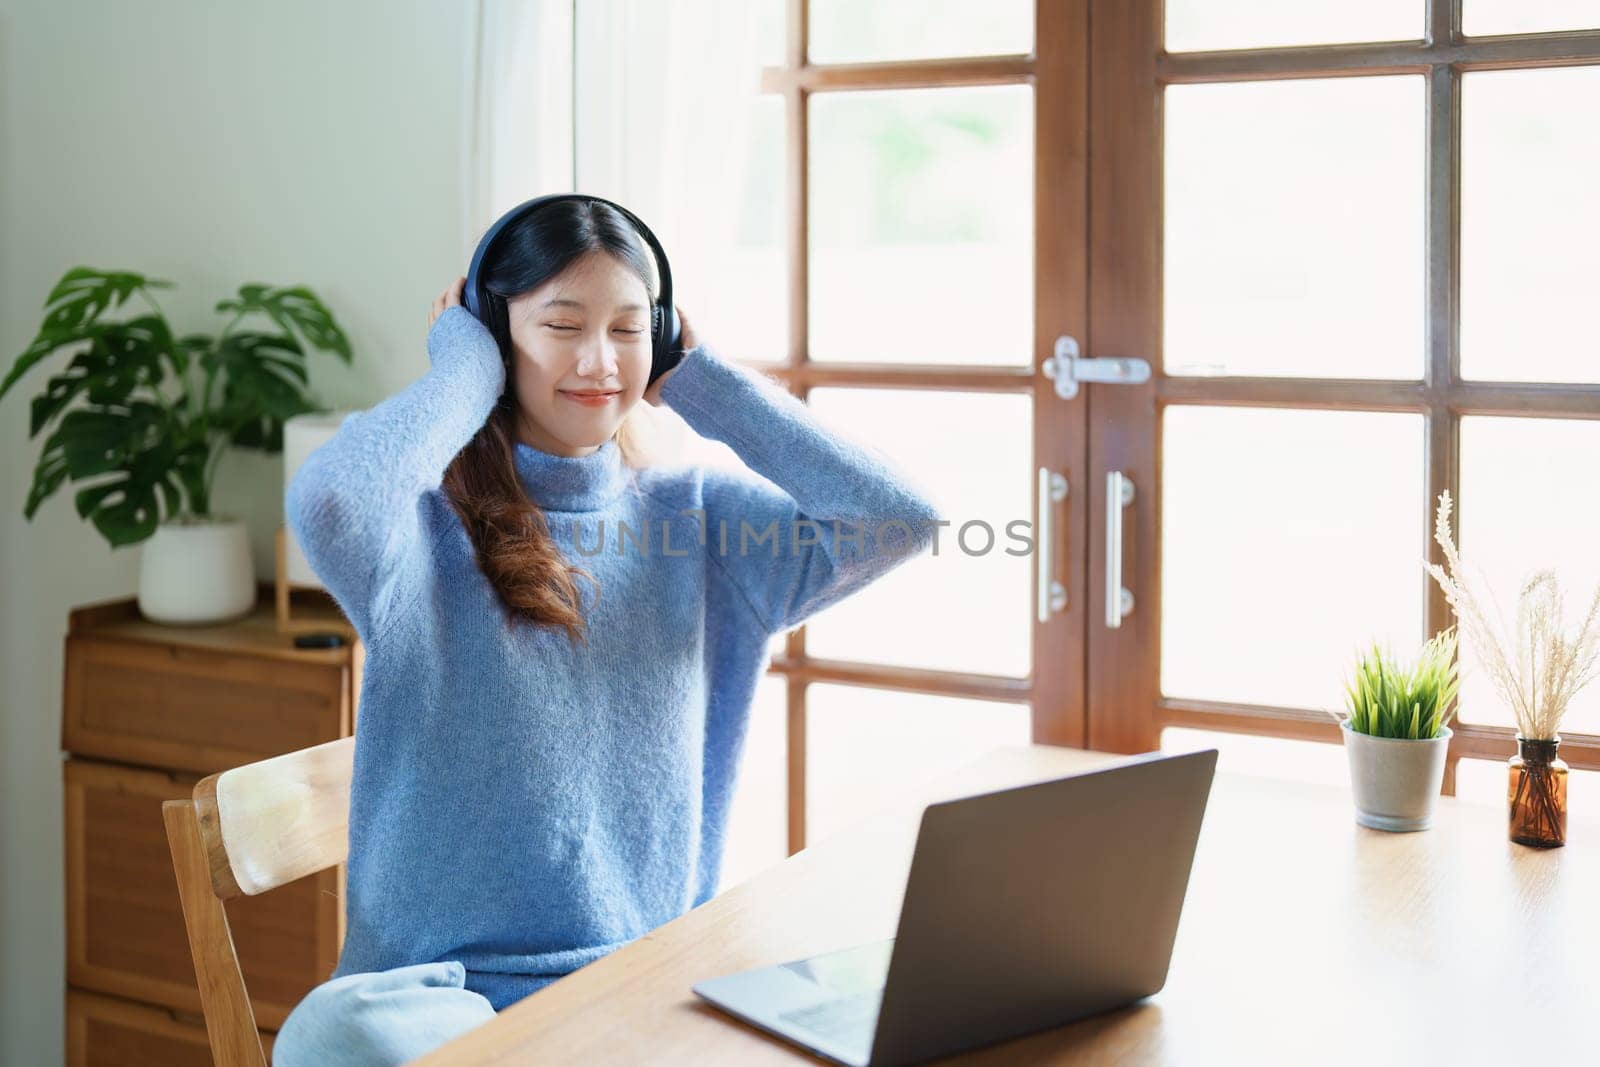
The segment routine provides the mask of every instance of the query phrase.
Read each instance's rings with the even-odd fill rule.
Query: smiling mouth
[[[561,392],[571,396],[587,398],[594,398],[618,395],[622,390],[598,391],[580,391],[562,390]]]

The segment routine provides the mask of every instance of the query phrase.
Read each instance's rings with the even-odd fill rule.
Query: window
[[[1454,621],[1419,561],[1434,558],[1433,505],[1446,488],[1458,503],[1460,545],[1505,587],[1522,576],[1534,548],[1581,592],[1593,587],[1600,515],[1573,490],[1600,449],[1600,360],[1584,326],[1600,245],[1600,215],[1587,188],[1600,148],[1587,104],[1600,89],[1600,20],[1591,1],[1525,6],[1505,0],[1315,0],[1064,0],[1060,3],[765,0],[753,9],[760,84],[742,114],[725,250],[692,266],[734,338],[729,353],[773,375],[825,417],[946,489],[953,523],[1027,521],[1034,549],[1023,557],[963,553],[947,527],[938,555],[924,556],[776,642],[762,714],[782,717],[788,849],[881,802],[880,784],[939,770],[950,737],[985,746],[1006,737],[1129,752],[1216,741],[1245,762],[1328,767],[1342,677],[1356,646],[1376,637],[1407,648]],[[1492,701],[1469,689],[1450,759],[1505,759],[1512,740]],[[1574,767],[1600,769],[1600,691],[1576,705],[1563,753]],[[642,73],[658,50],[641,44],[628,69],[642,108],[658,78],[688,76],[688,63]]]
[[[1258,0],[1091,0],[1091,355],[1149,357],[1154,372],[1145,388],[1091,387],[1091,472],[1120,471],[1137,489],[1122,521],[1120,581],[1135,605],[1119,627],[1093,624],[1088,645],[1091,745],[1136,752],[1171,737],[1208,738],[1239,760],[1262,762],[1259,737],[1336,744],[1340,685],[1356,647],[1375,637],[1409,649],[1456,620],[1418,561],[1442,556],[1432,537],[1435,502],[1447,488],[1457,503],[1457,543],[1508,601],[1535,566],[1557,566],[1570,596],[1586,602],[1600,575],[1594,552],[1600,513],[1586,489],[1600,445],[1600,355],[1585,325],[1599,271],[1600,215],[1586,177],[1600,161],[1600,134],[1587,114],[1600,82],[1600,9],[1592,3],[1523,5],[1497,0],[1273,4]],[[1508,715],[1486,688],[1470,652],[1447,784],[1457,781],[1459,761],[1504,760],[1514,749]],[[1570,709],[1562,753],[1574,767],[1600,768],[1600,693],[1585,692]],[[1104,493],[1091,510],[1091,529],[1104,525]],[[1093,547],[1092,573],[1114,555]]]
[[[977,519],[1002,536],[1009,521],[1034,517],[1036,456],[1042,439],[1063,452],[1071,432],[1068,413],[1050,404],[1041,418],[1036,360],[1042,326],[1042,293],[1074,292],[1082,244],[1040,262],[1036,181],[1054,182],[1056,160],[1040,161],[1040,130],[1056,144],[1072,107],[1062,66],[1042,75],[1032,54],[1034,39],[1051,42],[1063,62],[1086,46],[1082,20],[1053,4],[878,1],[791,0],[784,6],[785,54],[763,72],[763,89],[782,103],[790,348],[782,366],[764,366],[829,421],[935,485],[954,512],[937,548],[795,630],[772,669],[788,679],[790,849],[797,849],[882,807],[898,782],[919,780],[992,744],[1027,742],[1041,732],[1081,740],[1081,676],[1064,654],[1037,664],[1033,556],[985,550],[977,527],[959,544],[959,524]],[[1067,162],[1060,184],[1082,188],[1081,164]]]

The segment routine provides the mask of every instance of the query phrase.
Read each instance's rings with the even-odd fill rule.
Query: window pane
[[[1217,771],[1345,787],[1349,787],[1347,757],[1341,745],[1226,732],[1174,727],[1162,729],[1160,744],[1161,752],[1173,753],[1212,748],[1218,749]]]
[[[1169,52],[1233,49],[1372,41],[1420,39],[1424,32],[1424,0],[1298,0],[1290,4],[1279,0],[1166,0],[1165,48]]]
[[[983,4],[964,0],[811,0],[809,58],[814,63],[841,63],[1001,54],[1030,53],[1033,46],[1033,5],[1031,0],[984,0]]]
[[[1494,35],[1596,28],[1600,26],[1600,0],[1465,0],[1463,12],[1463,31],[1468,35]]]
[[[758,682],[726,830],[719,892],[787,858],[787,717],[784,679],[768,674]]]
[[[1030,710],[1027,704],[1010,704],[828,684],[812,684],[808,689],[807,734],[807,845],[813,844],[898,804],[925,780],[965,766],[995,746],[1028,744],[1031,740]]]
[[[830,93],[813,96],[810,103],[810,355],[817,360],[939,363],[1029,363],[1033,328],[1032,238],[1033,126],[1031,90],[1021,85],[977,88]]]
[[[759,5],[757,19],[761,64],[773,66],[781,65],[785,62],[787,25],[786,10],[786,0],[758,0]]]
[[[784,212],[784,114],[782,97],[762,96],[750,100],[747,151],[742,162],[743,183],[736,205],[737,214],[725,241],[690,244],[681,257],[669,249],[679,301],[696,324],[715,323],[715,342],[726,355],[743,361],[786,362],[789,347],[786,218]]]
[[[1600,455],[1600,422],[1472,417],[1462,419],[1461,493],[1459,522],[1453,520],[1468,577],[1489,588],[1507,624],[1513,625],[1522,581],[1537,569],[1554,568],[1566,601],[1566,635],[1573,638],[1600,582],[1600,494],[1593,490],[1596,460]],[[1513,712],[1497,695],[1477,654],[1465,642],[1462,651],[1461,717],[1466,721],[1514,726]],[[1600,681],[1574,695],[1562,728],[1564,733],[1600,733]]]
[[[1595,344],[1593,309],[1600,272],[1600,204],[1595,195],[1595,175],[1600,172],[1600,128],[1594,121],[1594,101],[1600,98],[1600,67],[1466,73],[1462,81],[1461,359],[1464,378],[1600,383],[1600,347]]]
[[[816,388],[809,399],[816,413],[859,441],[881,450],[891,461],[936,494],[950,524],[939,529],[936,547],[819,614],[807,627],[807,652],[818,657],[869,661],[915,667],[1027,676],[1031,662],[1031,524],[1011,537],[1008,522],[1030,519],[1032,434],[1030,401],[1026,396],[910,390]]]
[[[1174,86],[1166,90],[1164,363],[1167,373],[1418,379],[1422,372],[1424,276],[1424,103],[1422,79],[1411,75]]]
[[[1166,695],[1330,710],[1342,707],[1343,679],[1353,665],[1355,650],[1374,639],[1389,642],[1398,655],[1415,654],[1423,633],[1423,421],[1419,415],[1177,406],[1164,411],[1162,518],[1161,686]],[[1134,508],[1149,506],[1145,486],[1139,486]]]

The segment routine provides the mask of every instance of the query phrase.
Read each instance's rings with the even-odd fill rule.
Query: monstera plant
[[[176,334],[151,293],[173,283],[134,272],[70,269],[49,293],[40,330],[0,384],[0,401],[26,373],[62,352],[72,356],[31,401],[29,438],[46,433],[23,512],[30,521],[42,503],[67,481],[81,484],[73,498],[79,516],[90,520],[113,547],[141,542],[166,529],[234,523],[248,570],[248,540],[238,519],[212,515],[212,493],[218,462],[229,447],[281,452],[285,419],[320,409],[307,389],[306,349],[316,348],[351,363],[351,344],[325,305],[307,288],[244,284],[235,296],[218,301],[214,311],[230,317],[220,333]],[[178,566],[192,572],[207,548],[196,541],[169,551]],[[124,307],[134,295],[147,307]]]
[[[218,460],[230,445],[274,454],[282,450],[284,420],[319,407],[307,391],[306,346],[352,361],[349,341],[323,303],[305,287],[275,288],[260,284],[242,284],[236,297],[218,301],[215,311],[233,316],[219,334],[176,335],[150,293],[173,283],[129,272],[105,272],[81,267],[68,271],[49,294],[43,326],[0,384],[0,400],[25,373],[62,350],[79,350],[31,402],[29,438],[55,427],[44,441],[23,513],[28,519],[67,480],[87,483],[75,496],[76,509],[115,546],[137,543],[152,535],[163,517],[208,516]],[[152,310],[113,322],[104,318],[137,294]]]

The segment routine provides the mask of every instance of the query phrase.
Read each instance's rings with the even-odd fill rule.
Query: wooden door
[[[1404,657],[1455,619],[1420,562],[1443,557],[1433,538],[1435,504],[1446,489],[1457,504],[1456,543],[1485,573],[1509,613],[1523,577],[1536,566],[1556,566],[1571,599],[1586,606],[1600,571],[1594,552],[1600,512],[1590,485],[1600,448],[1600,359],[1588,324],[1600,223],[1591,183],[1600,148],[1591,106],[1600,88],[1600,8],[1469,0],[1347,5],[1273,5],[1234,0],[1092,0],[1088,355],[1148,357],[1155,373],[1140,387],[1090,385],[1089,744],[1128,752],[1202,741],[1266,767],[1339,780],[1344,765],[1338,739],[1333,717],[1356,647],[1379,638]],[[1470,769],[1492,801],[1512,746],[1510,720],[1471,654],[1445,790]],[[1600,691],[1574,702],[1562,751],[1575,767],[1600,768]]]

